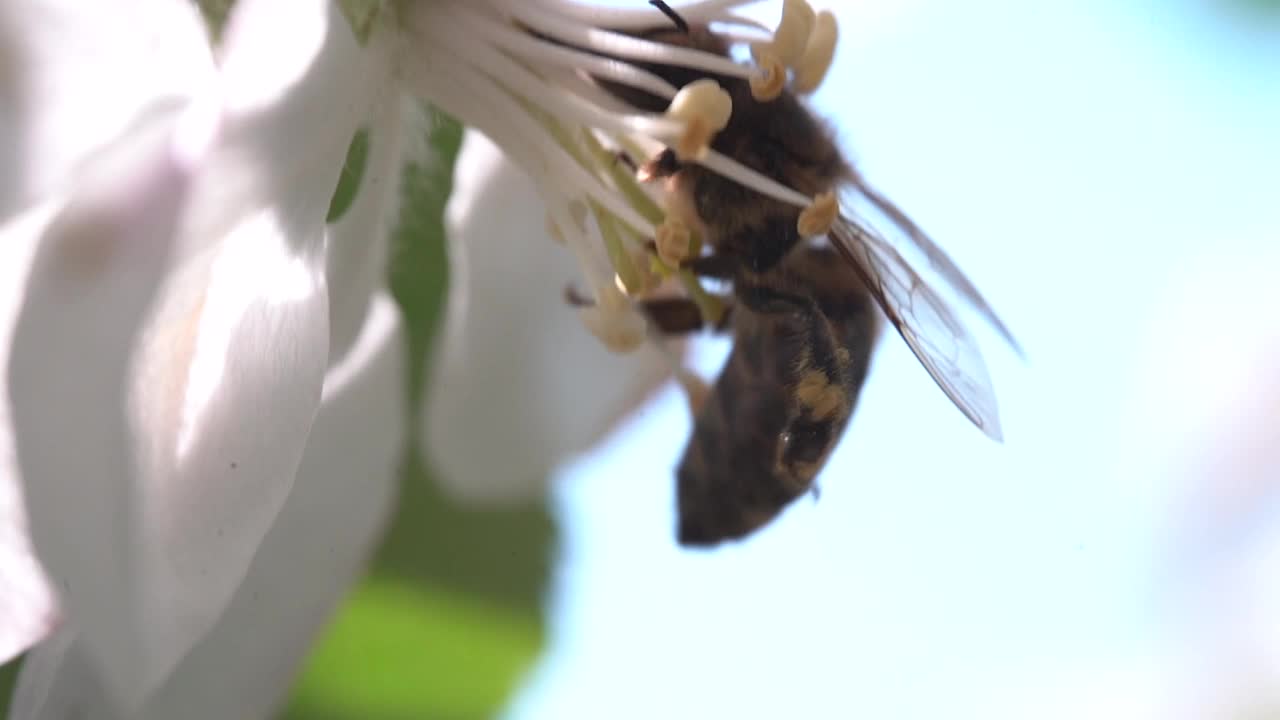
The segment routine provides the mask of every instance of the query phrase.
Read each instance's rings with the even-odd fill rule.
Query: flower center
[[[709,75],[747,80],[757,101],[776,99],[789,79],[796,92],[813,92],[830,66],[836,40],[835,19],[828,13],[815,13],[805,0],[785,0],[780,23],[774,31],[734,12],[751,0],[706,0],[678,7],[601,8],[557,0],[418,0],[403,7],[403,81],[411,90],[490,138],[532,177],[547,207],[551,232],[577,256],[589,286],[592,300],[580,309],[585,325],[611,349],[624,352],[642,343],[647,328],[630,300],[653,289],[652,275],[677,278],[710,321],[717,321],[722,309],[689,272],[672,265],[677,256],[697,254],[702,239],[673,233],[656,190],[640,182],[621,157],[647,159],[670,147],[681,161],[695,162],[768,196],[805,208],[814,200],[710,148],[716,133],[726,127],[733,111],[729,95]],[[657,31],[688,34],[690,25],[706,29],[714,23],[727,52],[715,52],[647,38]],[[669,103],[664,113],[638,107],[601,84],[639,91]],[[755,63],[738,63],[727,54],[729,44],[748,43]],[[687,75],[693,79],[679,88],[663,77]],[[655,73],[655,67],[678,68],[682,73]]]

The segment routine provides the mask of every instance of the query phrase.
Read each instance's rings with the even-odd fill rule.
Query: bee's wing
[[[842,216],[833,226],[830,237],[835,248],[856,270],[886,315],[939,386],[963,413],[990,438],[1000,441],[1002,437],[994,391],[984,361],[975,341],[943,300],[903,258],[897,249],[868,226]],[[972,286],[955,270],[966,286]]]
[[[936,243],[898,207],[868,184],[861,176],[855,174],[852,183],[857,195],[851,198],[847,196],[841,206],[853,208],[865,205],[857,200],[864,199],[876,211],[902,232],[910,243],[924,255],[929,267],[943,279],[980,313],[1015,351],[1023,357],[1023,351],[1008,329],[978,290],[940,246]],[[852,200],[852,204],[844,205]]]

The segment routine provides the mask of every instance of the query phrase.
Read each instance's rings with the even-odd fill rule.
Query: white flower
[[[614,162],[604,144],[649,151],[666,143],[753,187],[802,206],[809,199],[757,176],[705,147],[729,110],[712,87],[674,88],[651,74],[515,30],[515,24],[614,55],[777,81],[783,57],[807,87],[821,78],[835,33],[800,2],[788,0],[779,36],[754,47],[767,72],[694,51],[668,48],[599,29],[665,23],[654,9],[610,10],[560,2],[418,0],[406,3],[238,0],[214,50],[195,8],[182,0],[133,0],[112,3],[16,0],[0,6],[0,160],[12,169],[0,185],[0,363],[6,379],[0,398],[0,658],[43,640],[27,657],[11,717],[264,717],[278,703],[312,636],[361,567],[394,497],[393,466],[403,439],[403,351],[398,319],[383,290],[388,218],[397,210],[399,167],[413,152],[411,98],[426,99],[487,134],[527,175],[491,186],[463,183],[450,223],[464,245],[453,254],[456,286],[447,337],[455,343],[437,364],[430,421],[433,456],[457,491],[484,499],[511,496],[503,478],[541,481],[554,461],[591,443],[669,367],[669,354],[647,342],[644,320],[632,306],[636,251],[662,221],[663,212]],[[581,347],[584,328],[565,328],[558,298],[568,257],[583,271],[594,305],[580,310],[582,323],[614,350],[641,349],[624,362]],[[361,127],[369,131],[369,160],[354,204],[332,225],[325,218],[352,137]],[[582,68],[673,100],[668,114],[641,113],[605,96],[572,72]],[[518,192],[536,192],[568,254],[553,244]],[[689,20],[729,19],[734,2],[705,2],[680,9]],[[801,51],[797,11],[830,32]],[[562,422],[538,415],[557,406],[575,413]],[[700,299],[700,289],[687,273],[679,278]],[[482,222],[506,214],[505,226]]]

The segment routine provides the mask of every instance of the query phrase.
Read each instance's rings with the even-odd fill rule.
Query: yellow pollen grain
[[[758,62],[761,73],[750,78],[750,86],[754,99],[763,102],[767,102],[777,98],[782,92],[786,83],[786,68],[779,58],[767,52],[763,52],[759,57]]]
[[[803,375],[796,389],[796,396],[802,404],[811,409],[813,417],[817,419],[826,419],[835,414],[843,404],[844,394],[842,390],[829,382],[825,373],[817,370],[812,370]]]
[[[691,237],[688,227],[679,218],[669,217],[656,228],[655,242],[659,258],[670,267],[678,267],[689,256]]]
[[[803,54],[798,63],[794,65],[793,88],[798,92],[806,94],[811,93],[820,86],[832,63],[838,38],[838,29],[835,16],[830,11],[822,11],[816,17]]]
[[[834,192],[829,191],[818,195],[810,206],[806,207],[800,214],[797,224],[798,231],[802,237],[811,237],[825,234],[829,232],[839,214],[839,209]]]

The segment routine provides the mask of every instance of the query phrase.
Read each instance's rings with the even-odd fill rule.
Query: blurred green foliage
[[[21,663],[20,657],[19,659],[1,666],[0,667],[0,708],[4,709],[6,716],[10,699]]]

